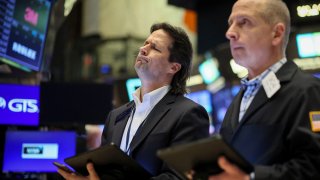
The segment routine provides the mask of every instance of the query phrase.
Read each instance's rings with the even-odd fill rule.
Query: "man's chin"
[[[138,70],[143,66],[142,63],[140,63],[136,62],[134,66],[135,69]]]
[[[147,71],[147,67],[145,66],[143,65],[145,64],[135,64],[135,66],[134,67],[136,72],[142,74],[143,74]]]

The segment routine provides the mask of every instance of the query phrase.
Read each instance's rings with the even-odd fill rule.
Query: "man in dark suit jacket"
[[[320,179],[320,154],[319,135],[315,133],[320,131],[319,121],[320,117],[320,84],[319,80],[301,71],[295,63],[286,59],[285,52],[289,37],[290,29],[290,17],[288,9],[281,0],[239,0],[234,4],[229,20],[229,28],[226,35],[229,40],[232,54],[236,62],[248,69],[248,76],[240,80],[243,87],[230,106],[225,116],[221,129],[221,135],[246,159],[254,165],[254,172],[246,174],[222,156],[217,162],[225,172],[209,177],[209,179],[282,179],[301,179]]]
[[[169,93],[153,108],[153,109],[148,116],[140,132],[135,135],[130,144],[130,156],[137,161],[154,176],[159,176],[152,179],[177,179],[176,173],[166,166],[156,155],[157,150],[178,144],[185,143],[209,136],[208,135],[208,125],[205,124],[208,120],[205,113],[201,107],[183,96],[179,96]],[[129,118],[129,115],[123,116],[120,114],[133,108],[134,104],[135,103],[131,102],[114,111],[108,116],[109,121],[106,122],[105,130],[103,134],[103,143],[108,143],[113,142],[120,146],[122,134]]]
[[[110,112],[106,121],[102,137],[102,144],[114,143],[152,174],[152,179],[166,179],[170,180],[182,178],[175,171],[168,167],[156,155],[157,150],[178,144],[185,143],[209,136],[209,118],[207,113],[203,107],[183,96],[186,92],[186,81],[189,77],[190,73],[192,54],[192,46],[186,33],[180,28],[172,26],[166,23],[162,23],[151,26],[151,33],[140,50],[135,62],[135,69],[143,85],[134,92],[134,100]],[[57,170],[61,175],[67,179],[99,179],[93,167],[93,163],[88,163],[87,168],[89,172],[89,177],[81,177],[74,174],[69,174],[61,170]]]

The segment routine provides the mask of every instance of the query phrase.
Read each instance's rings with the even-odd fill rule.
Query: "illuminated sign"
[[[24,20],[34,25],[35,26],[37,26],[38,22],[38,18],[39,14],[34,10],[30,7],[27,7],[25,11]]]
[[[236,74],[238,78],[242,78],[246,76],[248,74],[248,70],[244,67],[237,64],[234,59],[231,59],[229,63],[230,63],[230,66],[234,74]]]
[[[27,125],[34,126],[38,125],[39,119],[39,86],[25,85],[4,84],[0,84],[0,125]]]
[[[22,146],[22,159],[57,159],[59,150],[58,152],[59,147],[57,143],[23,143]]]
[[[27,46],[22,45],[16,42],[13,42],[12,48],[12,52],[13,51],[19,54],[29,58],[33,60],[35,60],[37,52],[36,51],[32,49],[27,47]]]
[[[320,32],[311,32],[313,33],[308,33],[298,34],[296,37],[298,52],[298,53],[301,58],[312,57],[320,56]]]
[[[218,68],[218,61],[217,59],[212,57],[208,55],[206,60],[199,65],[198,69],[202,77],[205,84],[210,84],[212,83],[220,77],[220,72]]]
[[[6,102],[4,98],[0,97],[0,108],[4,109],[6,106]]]
[[[188,87],[201,84],[203,83],[203,79],[201,75],[200,74],[191,76],[190,77],[187,81],[187,83],[186,81],[187,87]]]
[[[3,153],[2,172],[19,173],[34,172],[38,173],[47,172],[56,172],[56,167],[52,165],[53,161],[63,162],[65,158],[75,155],[76,153],[77,134],[73,131],[28,131],[24,130],[22,131],[8,130],[6,132]]]
[[[208,113],[211,113],[212,111],[212,105],[211,98],[212,100],[211,93],[207,90],[200,90],[202,91],[198,91],[192,92],[191,93],[184,95],[188,98],[201,105],[205,108]]]
[[[141,82],[139,78],[131,78],[127,80],[126,83],[126,87],[130,102],[132,99],[133,101],[133,97],[132,93],[134,93],[136,89],[140,87],[141,86]]]
[[[297,64],[297,67],[298,65],[301,69],[306,70],[311,70],[320,69],[320,57],[316,57],[314,58],[296,58],[292,60]]]
[[[320,8],[320,2],[319,4],[305,5],[303,5],[297,6],[296,11],[297,9],[297,14],[298,16],[303,18],[306,17],[315,16],[319,16]]]
[[[16,112],[22,112],[33,113],[37,113],[38,111],[38,101],[35,99],[11,99],[8,103],[8,107],[7,107],[9,111]],[[0,107],[1,109],[5,109],[6,107],[6,100],[2,97],[0,97]]]
[[[40,71],[42,66],[43,56],[45,46],[45,42],[50,14],[51,7],[55,1],[53,0],[1,0],[1,8],[0,45],[0,55],[1,61],[17,67],[27,71],[35,70],[36,71]]]
[[[205,60],[199,65],[198,70],[203,79],[204,83],[208,85],[211,84],[218,79],[221,75],[218,66],[219,68],[219,65],[218,60],[214,57],[212,56],[211,52],[206,52],[204,55]]]
[[[38,108],[37,103],[39,102],[35,99],[13,99],[9,101],[8,106],[9,110],[13,111],[14,112],[21,112],[34,113],[38,112]]]

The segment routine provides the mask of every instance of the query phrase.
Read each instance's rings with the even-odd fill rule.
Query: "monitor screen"
[[[314,73],[313,76],[320,79],[320,73]]]
[[[130,101],[134,99],[133,98],[132,93],[136,91],[135,90],[141,86],[141,82],[139,78],[131,78],[127,80],[126,83],[126,87],[128,96]]]
[[[310,33],[307,33],[297,34],[296,37],[298,52],[299,56],[302,58],[313,57],[320,56],[320,32],[314,32]]]
[[[218,132],[219,132],[220,128],[221,125],[228,108],[232,101],[235,96],[236,96],[240,89],[240,86],[236,85],[231,87],[226,87],[213,94],[213,118],[213,123],[215,127],[215,131]]]
[[[0,19],[1,24],[0,27],[1,36],[0,39],[0,58],[5,62],[12,62],[19,65],[23,66],[36,71],[40,71],[43,52],[45,44],[46,35],[48,22],[49,20],[51,7],[53,2],[50,0],[8,0],[4,1],[1,1],[0,8],[1,8]]]
[[[28,85],[6,84],[0,84],[0,125],[12,125],[33,126],[37,126],[39,123],[39,86]]]
[[[198,91],[192,92],[186,95],[186,97],[203,106],[209,114],[212,112],[212,96],[210,92],[211,91],[205,90],[200,90],[202,91]]]
[[[61,83],[48,82],[40,84],[40,125],[63,125],[86,124],[104,124],[108,114],[113,108],[113,86],[108,84],[96,83]]]
[[[219,62],[214,58],[209,58],[200,64],[198,69],[199,69],[200,74],[202,77],[205,84],[210,84],[212,83],[220,77],[220,71],[219,71],[217,62]]]
[[[76,133],[72,131],[7,131],[6,133],[4,150],[3,167],[2,172],[18,172],[16,173],[24,172],[56,172],[57,168],[51,163],[55,161],[63,162],[66,157],[72,156],[76,154]]]

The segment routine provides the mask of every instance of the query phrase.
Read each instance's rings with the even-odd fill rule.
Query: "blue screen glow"
[[[6,135],[4,151],[3,172],[56,172],[57,168],[52,164],[54,161],[63,162],[65,158],[75,155],[76,149],[76,133],[72,131],[7,131]]]
[[[39,98],[40,94],[39,90],[39,86],[24,85],[4,84],[0,84],[0,125],[16,125],[37,126],[39,123]]]
[[[211,58],[204,61],[204,62],[199,65],[199,71],[202,77],[205,84],[210,84],[214,82],[214,81],[220,77],[220,73],[217,66],[216,61],[215,63],[214,59]]]
[[[132,99],[133,101],[133,97],[132,94],[135,90],[141,86],[141,82],[139,78],[130,78],[132,79],[128,79],[126,82],[126,87],[130,102]]]
[[[313,57],[320,56],[320,32],[314,32],[316,33],[312,33],[298,34],[296,37],[298,52],[299,56],[302,58]]]
[[[192,92],[186,95],[186,97],[201,105],[205,108],[208,113],[211,113],[212,111],[212,106],[211,93],[207,90],[202,90],[200,91]]]

